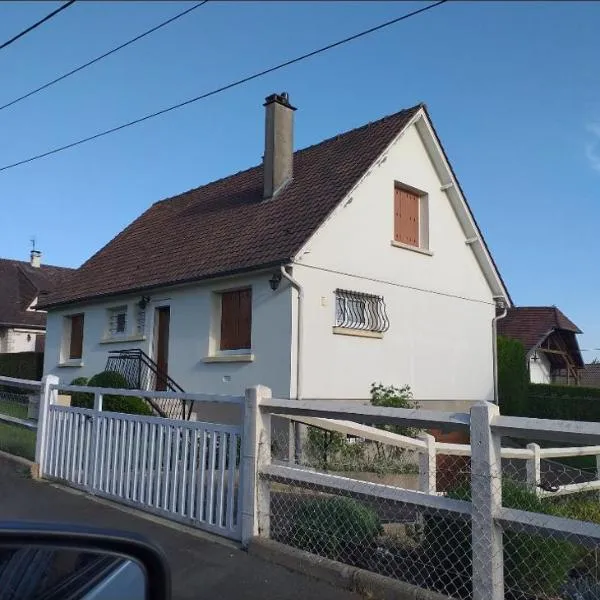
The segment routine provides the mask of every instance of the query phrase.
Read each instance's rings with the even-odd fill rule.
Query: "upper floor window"
[[[400,245],[426,250],[428,249],[428,199],[426,194],[413,188],[396,184],[394,190],[394,243]]]
[[[338,327],[382,333],[386,331],[389,327],[389,322],[383,297],[374,295],[345,290],[337,289],[335,292],[335,326]]]
[[[251,350],[251,344],[252,298],[251,288],[223,292],[220,294],[221,298],[221,315],[220,340],[219,349],[222,351],[235,350]]]
[[[116,337],[126,335],[127,331],[127,306],[121,306],[108,309],[108,337]]]

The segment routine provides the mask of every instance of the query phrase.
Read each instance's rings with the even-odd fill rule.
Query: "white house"
[[[531,383],[579,385],[584,365],[576,335],[583,332],[555,306],[511,307],[503,318],[498,319],[497,328],[499,334],[519,341],[523,344]]]
[[[493,400],[496,303],[511,304],[509,296],[450,165],[424,105],[415,106],[294,153],[293,148],[293,109],[286,93],[266,98],[266,143],[263,164],[155,204],[80,267],[66,285],[43,299],[48,312],[45,372],[57,374],[64,382],[104,370],[109,350],[140,349],[187,392],[238,394],[255,383],[268,385],[279,398],[368,398],[371,382],[411,386],[416,399]]]
[[[41,264],[41,253],[34,249],[31,253],[30,262],[8,259],[0,259],[0,353],[13,353],[43,351],[45,330],[46,313],[37,307],[38,297],[42,292],[52,290],[72,269]]]

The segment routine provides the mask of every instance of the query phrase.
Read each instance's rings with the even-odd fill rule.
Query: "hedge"
[[[498,335],[497,342],[498,380],[498,394],[500,407],[502,414],[518,415],[528,405],[528,395],[529,375],[527,367],[526,353],[523,344],[519,341]]]
[[[549,419],[584,421],[600,421],[600,389],[576,386],[570,386],[547,384],[529,384],[528,393],[528,401],[521,411],[513,413],[505,413],[521,416]]]
[[[9,377],[34,380],[41,380],[43,373],[44,354],[40,352],[23,352],[19,353],[12,353],[0,354],[0,375]]]

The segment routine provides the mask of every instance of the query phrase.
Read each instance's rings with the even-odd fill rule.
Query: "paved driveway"
[[[224,599],[262,600],[267,599],[296,600],[316,599],[323,600],[359,600],[358,596],[263,561],[236,548],[234,544],[214,542],[204,537],[171,528],[93,500],[81,494],[63,490],[46,482],[30,480],[26,469],[0,457],[0,520],[39,520],[85,524],[92,526],[133,531],[144,535],[162,547],[170,561],[173,581],[173,596],[175,600]]]

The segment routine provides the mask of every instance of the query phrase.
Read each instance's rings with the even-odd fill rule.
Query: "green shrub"
[[[376,513],[370,508],[351,498],[339,497],[330,497],[325,499],[316,498],[303,502],[295,513],[293,522],[291,543],[298,548],[336,560],[342,560],[356,552],[358,547],[365,548],[372,544],[382,531],[381,523]]]
[[[520,341],[498,335],[497,341],[498,387],[499,404],[502,414],[516,415],[525,410],[528,400],[529,373],[528,372],[525,348]]]
[[[75,407],[84,408],[93,408],[93,402],[94,396],[92,393],[78,392],[71,392],[71,406]],[[77,386],[88,386],[88,377],[77,377],[71,381],[70,385]]]
[[[516,589],[523,593],[534,595],[555,595],[568,578],[569,571],[578,564],[584,555],[584,550],[577,544],[530,533],[510,531],[506,531],[503,536],[504,544],[504,573],[507,589]],[[425,518],[424,541],[424,548],[433,555],[435,561],[440,569],[454,569],[465,581],[470,581],[472,566],[471,526],[469,522],[453,518],[434,516],[429,516]],[[540,498],[525,486],[506,480],[502,486],[502,502],[504,507],[560,516],[570,516],[567,509],[556,503],[554,499]],[[470,487],[462,486],[449,492],[447,497],[470,501]],[[571,514],[575,515],[575,510],[571,509]]]
[[[43,364],[44,356],[43,352],[21,352],[19,353],[6,353],[0,354],[0,375],[16,378],[35,380],[41,380],[43,372]]]
[[[103,396],[103,411],[112,412],[117,412],[129,414],[152,415],[152,410],[142,398],[136,397],[110,394]],[[87,383],[87,387],[94,387],[120,389],[128,389],[129,387],[126,380],[120,373],[111,371],[104,371],[93,376]],[[77,393],[72,396],[72,405],[84,408],[93,408],[94,394]],[[78,378],[71,383],[74,385],[82,385],[74,381],[82,381],[86,378]]]
[[[551,419],[600,422],[600,388],[591,388],[575,386],[568,386],[549,384],[530,384],[528,391],[528,402],[524,410],[514,415]]]

